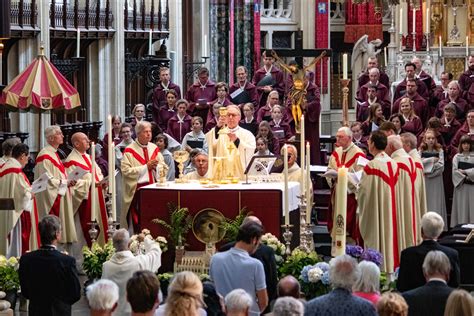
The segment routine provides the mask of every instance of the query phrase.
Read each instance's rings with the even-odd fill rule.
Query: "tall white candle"
[[[109,183],[108,192],[112,194],[112,187],[113,183],[112,176],[111,176],[113,172],[112,165],[112,161],[114,161],[113,140],[113,129],[112,124],[113,124],[111,115],[108,115],[107,123],[107,132],[108,138],[107,142],[108,150],[108,165]]]
[[[343,226],[337,225],[333,230],[333,240],[335,241],[333,249],[333,255],[337,256],[345,254],[346,242],[346,230],[347,202],[347,194],[348,176],[348,172],[347,168],[343,166],[338,169],[338,174],[336,188],[336,202],[335,221],[339,222],[342,220]]]
[[[412,7],[412,33],[415,37],[416,33],[416,12],[415,8]]]
[[[300,166],[301,170],[300,183],[300,191],[302,196],[304,193],[305,185],[304,187],[305,179],[304,174],[305,154],[305,132],[304,115],[301,115],[300,124]]]
[[[284,145],[283,149],[284,163],[284,209],[285,225],[289,225],[290,221],[289,214],[289,206],[288,179],[288,146]]]
[[[343,55],[343,78],[344,80],[348,79],[348,55],[349,54],[345,53]]]
[[[469,55],[469,36],[466,36],[466,57],[470,56]]]
[[[385,67],[388,67],[387,50],[387,47],[384,47],[384,59]]]
[[[76,43],[76,57],[79,58],[80,56],[80,29],[78,28],[77,27]]]
[[[97,202],[96,181],[95,174],[96,176],[96,172],[95,151],[95,146],[94,142],[92,142],[91,147],[91,166],[92,164],[91,172],[92,178],[90,190],[91,204],[91,221],[97,220],[97,208],[96,210]]]
[[[208,45],[207,40],[207,35],[204,35],[203,38],[203,56],[207,56],[205,57],[209,56],[208,52],[207,43]]]
[[[403,33],[403,7],[400,6],[399,19],[399,34],[402,35]]]
[[[153,54],[152,41],[152,31],[150,28],[149,33],[149,47],[148,54],[151,55]]]
[[[310,160],[310,145],[308,141],[306,144],[306,191],[307,196],[306,217],[306,223],[309,224],[311,223],[311,212],[312,206],[310,202],[312,201],[313,192],[311,190],[311,181]]]
[[[425,32],[429,37],[430,29],[430,8],[428,8],[426,14],[426,23],[425,28],[426,28]]]
[[[443,56],[442,55],[442,48],[443,44],[442,41],[442,37],[440,34],[439,39],[439,57]]]

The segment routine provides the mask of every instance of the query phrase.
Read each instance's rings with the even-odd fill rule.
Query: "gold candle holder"
[[[342,98],[342,126],[350,127],[349,126],[348,112],[349,104],[349,85],[351,80],[349,79],[341,79],[342,93],[343,93]]]
[[[285,243],[286,247],[286,251],[285,253],[288,257],[291,253],[291,241],[293,234],[290,229],[294,226],[290,224],[281,225],[281,227],[285,229],[285,233],[284,231],[283,236]]]

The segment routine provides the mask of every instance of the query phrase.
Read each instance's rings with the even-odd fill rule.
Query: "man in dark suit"
[[[443,316],[447,300],[450,294],[454,289],[448,286],[447,282],[449,278],[450,270],[451,266],[448,258],[442,251],[434,250],[427,254],[423,263],[423,273],[427,281],[425,285],[409,291],[402,293],[409,307],[409,315],[424,316]]]
[[[422,269],[423,262],[428,252],[434,250],[439,250],[446,254],[450,261],[451,269],[448,285],[456,289],[459,286],[460,278],[459,258],[458,253],[455,249],[440,245],[436,240],[442,232],[444,227],[444,222],[441,216],[434,212],[428,212],[422,217],[421,224],[421,232],[423,241],[420,245],[407,248],[401,252],[400,266],[397,284],[397,288],[401,293],[421,286],[425,284],[425,280]]]
[[[80,292],[81,288],[76,267],[76,261],[73,257],[63,254],[56,249],[58,242],[61,237],[61,224],[59,218],[53,215],[47,215],[41,221],[38,226],[42,246],[37,250],[23,255],[20,259],[19,275],[22,294],[30,300],[29,309],[29,315],[45,315],[54,316],[59,315],[63,316],[67,315],[71,315],[71,306],[80,299]]]
[[[278,282],[277,269],[274,249],[264,244],[260,244],[257,249],[251,256],[252,257],[262,262],[264,268],[266,285],[267,287],[268,301],[270,302],[277,298],[277,284]],[[247,216],[244,220],[242,224],[243,225],[250,222],[255,222],[263,227],[262,223],[258,217],[254,216]],[[220,252],[229,250],[231,248],[235,245],[235,242],[231,242],[222,246],[219,250]],[[269,304],[264,312],[265,313],[270,312]]]

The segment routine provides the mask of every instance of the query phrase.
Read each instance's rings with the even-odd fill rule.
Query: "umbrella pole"
[[[42,135],[41,131],[42,119],[42,114],[40,110],[39,114],[38,129],[38,154],[41,150],[41,133]]]

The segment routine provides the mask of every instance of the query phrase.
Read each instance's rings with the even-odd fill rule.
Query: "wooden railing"
[[[84,5],[79,5],[79,0],[72,0],[65,4],[56,0],[50,0],[50,23],[51,29],[79,29],[106,30],[113,29],[114,16],[111,11],[110,4],[111,0],[85,0]],[[125,30],[130,31],[142,31],[151,29],[155,31],[169,31],[169,0],[152,0],[148,7],[145,6],[145,0],[125,0],[124,10],[125,26]],[[11,0],[11,19],[12,29],[33,28],[38,28],[38,5],[41,3],[37,0]]]

